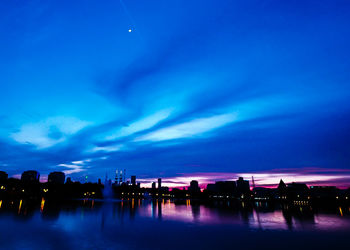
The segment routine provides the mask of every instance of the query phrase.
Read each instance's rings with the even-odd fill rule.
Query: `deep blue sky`
[[[43,176],[54,170],[64,171],[76,180],[87,174],[93,181],[107,174],[113,178],[115,169],[127,169],[127,173],[144,178],[205,175],[205,173],[263,173],[278,169],[292,169],[297,172],[310,167],[339,172],[350,169],[350,1],[190,1],[186,0],[166,1],[115,0],[111,1],[7,1],[0,2],[0,168],[15,176],[28,169],[38,169]]]

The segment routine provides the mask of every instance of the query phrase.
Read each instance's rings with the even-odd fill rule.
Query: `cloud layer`
[[[349,168],[350,128],[349,46],[350,40],[348,1],[308,3],[284,3],[276,1],[255,1],[248,3],[231,1],[219,4],[215,1],[177,1],[173,3],[124,1],[125,7],[117,1],[107,1],[103,4],[81,1],[68,5],[59,0],[44,4],[34,0],[18,5],[11,2],[3,4],[0,13],[2,20],[0,25],[2,56],[0,60],[0,168],[15,176],[28,169],[38,169],[44,176],[53,171],[60,170],[80,181],[87,175],[94,181],[108,174],[113,179],[115,169],[127,169],[128,174],[136,174],[142,180],[150,180],[159,176],[183,184],[185,178],[218,178],[240,174],[248,178],[254,172],[261,185],[272,184],[279,175],[271,174],[271,169],[290,169],[295,172],[288,175],[301,181],[305,169],[312,167],[329,170],[336,169],[346,175]],[[320,171],[306,181],[344,184],[346,180]]]

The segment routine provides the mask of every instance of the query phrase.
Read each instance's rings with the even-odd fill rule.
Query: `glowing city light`
[[[42,198],[40,207],[40,211],[43,212],[45,204],[45,200],[46,199]]]

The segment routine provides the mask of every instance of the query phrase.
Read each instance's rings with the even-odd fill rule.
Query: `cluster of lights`
[[[255,200],[267,200],[270,198],[268,197],[255,197]]]
[[[1,186],[0,188],[1,190],[5,190],[6,189],[5,186]]]
[[[211,195],[208,197],[213,198],[233,198],[230,196],[216,195]],[[189,196],[191,195],[187,195],[185,196]]]
[[[309,205],[309,202],[307,201],[294,201],[293,203],[296,205]]]
[[[88,192],[85,192],[84,195],[85,196],[95,195],[95,192],[90,192],[92,193]]]
[[[341,197],[337,196],[335,197],[337,200],[343,198]],[[347,195],[346,197],[342,197],[345,198],[347,201],[349,198]]]
[[[144,195],[144,193],[131,193],[131,195],[138,195],[141,196],[139,195]],[[130,195],[130,193],[125,193],[125,195]],[[123,191],[121,194],[124,195]],[[158,194],[157,193],[157,195],[158,195]]]
[[[168,197],[174,197],[174,195],[168,194],[161,194],[161,196],[162,196],[165,197],[163,196]],[[156,196],[159,196],[158,192],[157,194],[156,192]],[[190,196],[188,195],[187,195],[185,196]]]

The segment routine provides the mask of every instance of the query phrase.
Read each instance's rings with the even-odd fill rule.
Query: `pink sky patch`
[[[305,183],[310,186],[315,185],[321,185],[336,186],[340,188],[346,188],[350,187],[350,170],[344,169],[329,169],[313,167],[307,167],[309,168],[295,169],[277,169],[261,172],[244,172],[240,173],[218,172],[202,173],[204,172],[184,173],[180,173],[176,176],[172,177],[166,177],[162,178],[162,185],[172,188],[188,187],[191,180],[197,180],[202,188],[205,188],[207,184],[216,182],[217,181],[228,181],[237,180],[239,176],[249,181],[252,186],[252,175],[254,178],[256,186],[265,187],[276,187],[281,179],[286,183],[297,182]],[[143,187],[151,187],[152,181],[157,182],[157,178],[145,178],[143,179],[139,179]]]

